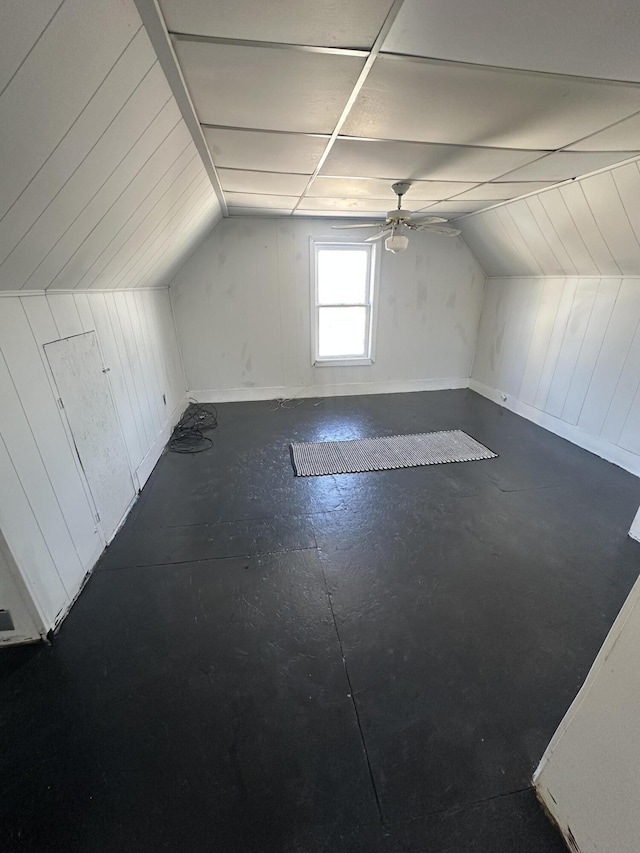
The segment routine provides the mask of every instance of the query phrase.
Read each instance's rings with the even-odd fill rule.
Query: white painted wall
[[[382,250],[374,365],[361,367],[312,367],[310,328],[310,237],[331,239],[333,222],[325,219],[240,217],[222,220],[181,269],[170,287],[190,393],[203,400],[264,399],[298,395],[305,396],[466,386],[473,357],[484,286],[483,273],[463,242],[419,232],[412,235],[408,251],[395,255]]]
[[[629,535],[636,540],[640,541],[640,509],[639,509],[629,531]]]
[[[5,631],[0,630],[0,645],[37,641],[47,632],[36,611],[16,563],[3,535],[0,530],[0,608],[10,611],[14,629]]]
[[[640,278],[626,277],[589,278],[569,277],[533,278],[496,278],[488,280],[481,320],[471,386],[482,394],[583,447],[640,475]]]
[[[613,276],[640,275],[640,163],[636,161],[501,206],[488,211],[463,218],[456,223],[462,230],[463,237],[488,276]]]
[[[573,839],[575,850],[581,853],[636,853],[640,836],[640,776],[637,771],[640,764],[640,668],[637,663],[640,646],[640,579],[632,590],[603,645],[583,686],[559,727],[543,757],[534,779],[539,795],[569,841]]]
[[[190,251],[221,214],[217,198],[132,0],[39,0],[35,3],[6,0],[0,4],[0,271],[0,291],[142,287],[166,285]]]
[[[112,392],[136,486],[142,486],[152,470],[184,403],[185,384],[167,289],[104,293],[54,294],[0,298],[0,506],[0,525],[42,622],[47,630],[60,619],[75,597],[86,574],[91,569],[114,530],[105,530],[95,521],[95,508],[62,411],[57,406],[55,390],[43,349],[44,343],[95,329],[109,374]]]

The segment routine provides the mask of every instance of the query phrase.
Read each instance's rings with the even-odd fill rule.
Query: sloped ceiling
[[[640,275],[640,167],[636,161],[458,220],[462,235],[488,276],[518,276],[565,275],[600,276]]]
[[[0,5],[0,291],[147,287],[166,283],[220,213],[219,203],[132,0],[4,0]]]
[[[164,20],[231,214],[380,215],[393,205],[392,180],[412,179],[406,206],[455,217],[618,163],[640,151],[640,67],[637,57],[640,5],[636,0],[538,0],[530,4],[499,0],[300,0],[224,0],[159,0]],[[135,0],[146,7],[155,0]]]

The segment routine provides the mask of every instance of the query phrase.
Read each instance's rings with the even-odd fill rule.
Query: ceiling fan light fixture
[[[393,253],[397,253],[406,250],[409,244],[409,240],[406,235],[393,234],[385,239],[385,249]]]

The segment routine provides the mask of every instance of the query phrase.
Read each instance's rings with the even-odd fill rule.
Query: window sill
[[[313,364],[314,367],[339,367],[362,366],[372,365],[374,363],[372,358],[327,358],[325,359],[317,359]]]

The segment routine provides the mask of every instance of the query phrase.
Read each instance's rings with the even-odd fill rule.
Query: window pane
[[[352,356],[357,357],[363,357],[369,354],[365,352],[367,309],[363,307],[319,308],[319,333],[318,354],[320,358]]]
[[[343,303],[362,303],[367,301],[367,271],[368,249],[322,249],[318,250],[318,300],[320,304]]]

